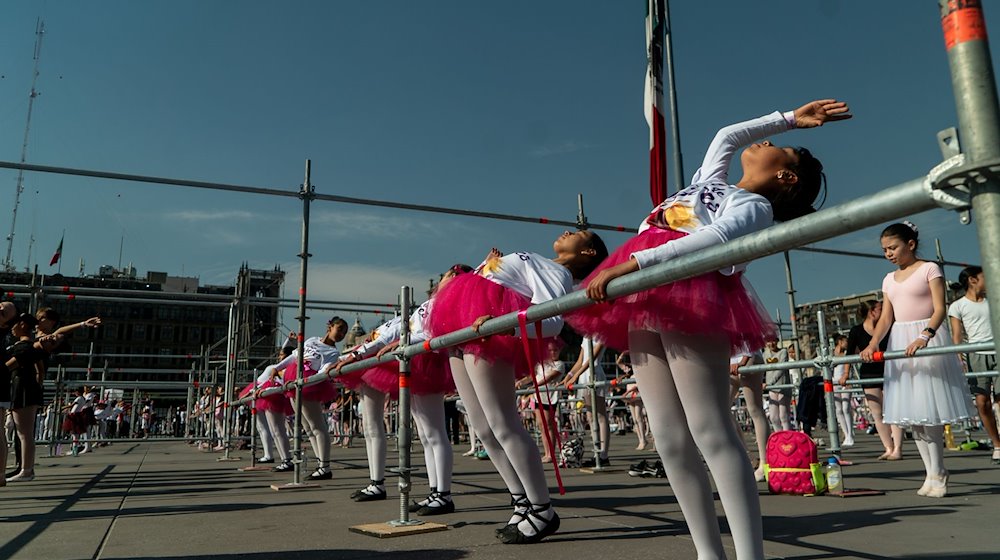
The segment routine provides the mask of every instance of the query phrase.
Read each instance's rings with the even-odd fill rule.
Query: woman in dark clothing
[[[43,402],[42,391],[45,369],[45,362],[48,356],[63,340],[62,335],[49,335],[36,340],[33,335],[38,322],[31,314],[21,314],[11,328],[11,334],[17,341],[7,349],[10,358],[5,362],[11,373],[11,408],[22,450],[22,467],[20,472],[6,479],[6,482],[25,482],[34,479],[35,444],[34,440],[35,414],[38,408]]]
[[[884,447],[884,453],[877,458],[881,460],[898,460],[902,458],[901,451],[904,436],[900,425],[888,425],[883,422],[883,384],[879,383],[863,386],[868,407],[871,412],[878,435]],[[870,344],[875,327],[881,315],[882,303],[873,299],[860,303],[858,317],[863,319],[863,323],[853,327],[848,335],[847,354],[858,354]],[[881,379],[884,374],[884,362],[870,362],[859,365],[860,379]],[[887,347],[889,338],[888,333],[879,344],[880,350],[884,352]]]

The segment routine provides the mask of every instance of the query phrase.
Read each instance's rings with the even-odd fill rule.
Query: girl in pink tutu
[[[607,305],[592,306],[566,316],[567,321],[576,329],[622,351],[628,347],[657,448],[700,557],[725,558],[708,477],[702,466],[699,450],[712,473],[732,531],[738,558],[764,558],[760,506],[752,470],[729,412],[728,356],[761,348],[776,329],[742,276],[743,266],[739,265],[620,298]],[[850,117],[846,104],[833,100],[819,100],[784,114],[779,112],[722,129],[715,138],[690,186],[664,200],[641,224],[640,231],[586,280],[588,297],[604,302],[609,281],[644,267],[707,248],[768,227],[775,220],[788,220],[810,213],[823,181],[822,165],[804,148],[779,147],[761,139],[795,128],[809,128]],[[746,145],[741,157],[743,176],[737,184],[729,184],[728,172],[733,154]]]
[[[330,436],[324,414],[324,404],[335,400],[337,396],[332,380],[327,380],[304,387],[301,391],[303,428],[307,431],[313,451],[317,457],[318,465],[316,470],[306,478],[309,480],[325,480],[333,478],[330,468]],[[348,323],[339,317],[334,317],[329,321],[326,334],[322,337],[313,337],[306,340],[303,347],[304,375],[307,379],[315,375],[326,376],[339,358],[339,352],[335,345],[344,338],[348,331]],[[297,378],[297,352],[293,352],[277,364],[267,367],[261,377],[274,382],[281,376],[283,383],[289,383]],[[279,472],[293,470],[290,462],[284,462],[273,469]],[[289,398],[294,398],[294,392],[289,391]]]
[[[505,543],[525,544],[537,542],[559,529],[559,518],[552,507],[539,451],[533,439],[523,427],[516,409],[515,380],[533,373],[516,335],[496,335],[462,344],[450,358],[452,374],[475,431],[511,494],[515,512],[509,523],[498,531],[498,538]],[[552,245],[556,255],[552,260],[537,254],[519,252],[504,256],[495,248],[474,273],[456,276],[438,291],[429,324],[432,336],[439,336],[471,325],[476,330],[490,318],[526,309],[529,305],[546,302],[571,292],[575,279],[583,278],[606,257],[607,251],[601,238],[589,231],[564,232]],[[542,321],[542,334],[549,343],[553,342],[563,326],[562,318],[558,316]],[[529,328],[525,336],[534,337],[535,329]]]
[[[444,412],[444,395],[455,390],[446,355],[432,352],[414,356],[410,362],[410,388],[412,396],[412,412],[423,448],[426,468],[431,492],[428,497],[410,505],[410,511],[423,515],[437,515],[454,512],[454,504],[451,497],[451,486],[453,459],[452,448],[447,435]],[[339,380],[362,395],[364,410],[362,417],[371,478],[370,485],[352,494],[352,499],[361,502],[385,499],[384,473],[386,458],[386,441],[384,424],[380,421],[386,397],[398,398],[399,372],[398,362],[390,362],[377,365],[361,372],[337,376]],[[373,331],[371,339],[349,353],[337,365],[338,370],[349,363],[375,355],[381,356],[399,346],[402,318],[398,317],[383,324]],[[424,329],[434,303],[433,296],[411,314],[409,327],[411,345],[429,339]],[[437,289],[445,285],[456,275],[471,272],[471,267],[457,263],[442,276]]]
[[[272,372],[266,370],[253,382],[241,391],[241,395],[249,394],[249,391],[256,390],[258,394],[255,403],[259,415],[263,414],[267,430],[273,442],[274,450],[281,462],[272,469],[277,472],[285,472],[293,470],[286,420],[288,415],[292,414],[293,410],[287,397],[282,393],[265,396],[259,396],[266,389],[281,386],[281,382],[273,377]],[[296,349],[292,346],[285,346],[279,352],[278,358],[279,363],[293,354]],[[265,458],[275,456],[265,451]]]

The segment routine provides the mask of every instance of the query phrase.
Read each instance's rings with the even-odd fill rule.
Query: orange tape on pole
[[[399,388],[401,389],[408,388],[409,386],[409,376],[400,375],[399,378]]]
[[[833,381],[825,381],[824,384],[824,392],[829,393],[833,393],[834,391],[834,386],[832,382]]]
[[[942,26],[947,51],[961,43],[974,40],[987,40],[987,34],[985,22],[982,11],[981,0],[948,0],[948,13],[941,18]]]

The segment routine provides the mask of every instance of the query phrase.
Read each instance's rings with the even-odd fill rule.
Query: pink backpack
[[[793,431],[779,431],[771,434],[767,442],[764,468],[770,492],[776,494],[814,495],[826,492],[826,482],[822,467],[819,462],[817,448],[814,441],[803,432]]]

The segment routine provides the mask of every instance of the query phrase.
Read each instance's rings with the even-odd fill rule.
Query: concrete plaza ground
[[[247,463],[218,462],[219,453],[206,453],[179,442],[119,443],[79,457],[40,458],[35,481],[0,487],[0,559],[62,559],[203,558],[216,560],[429,559],[437,560],[490,559],[695,558],[694,549],[667,480],[627,477],[627,465],[642,458],[656,460],[655,453],[634,451],[635,436],[612,436],[613,472],[597,474],[563,470],[567,493],[555,501],[563,520],[561,531],[541,544],[530,546],[502,545],[492,532],[509,517],[508,499],[490,462],[455,456],[455,514],[428,518],[450,526],[447,531],[382,540],[348,531],[349,526],[388,521],[399,517],[398,494],[390,478],[390,500],[358,504],[347,497],[368,479],[363,442],[357,440],[351,449],[334,448],[334,478],[316,489],[276,493],[268,485],[287,482],[291,477],[268,472],[238,472],[237,467]],[[924,475],[914,445],[908,441],[902,462],[875,462],[879,450],[875,437],[862,435],[858,444],[844,455],[856,463],[844,469],[847,487],[885,490],[885,495],[853,498],[770,496],[761,484],[767,557],[818,560],[841,558],[913,558],[971,560],[1000,558],[1000,467],[991,466],[987,452],[948,452],[946,463],[951,472],[950,496],[938,500],[915,495]],[[419,474],[414,493],[419,498],[427,489]],[[415,445],[414,463],[422,462],[420,447]]]

